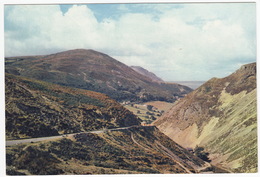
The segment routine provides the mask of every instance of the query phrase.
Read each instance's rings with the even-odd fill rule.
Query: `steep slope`
[[[5,67],[7,73],[14,74],[45,81],[67,86],[100,92],[106,94],[118,101],[128,100],[135,101],[148,101],[152,100],[175,101],[177,96],[179,97],[192,91],[190,88],[176,84],[159,83],[153,82],[150,78],[138,73],[129,67],[107,55],[92,50],[76,49],[77,50],[72,50],[45,56],[18,57],[6,58]]]
[[[156,121],[154,123],[158,128],[176,142],[185,147],[195,147],[196,145],[204,147],[210,152],[213,165],[214,164],[221,165],[235,172],[257,172],[257,133],[256,80],[256,63],[246,65],[242,66],[239,70],[227,77],[220,79],[214,78],[210,80],[178,102],[166,113]]]
[[[137,72],[151,79],[153,80],[151,81],[158,82],[164,82],[164,81],[153,73],[139,66],[131,66],[131,68],[135,70]]]
[[[163,134],[156,127],[132,127],[128,129],[112,131],[107,131],[103,133],[96,134],[84,133],[78,134],[72,137],[62,138],[55,141],[49,141],[33,143],[7,147],[7,174],[19,174],[23,173],[29,175],[81,174],[122,174],[131,173],[135,174],[150,173],[197,173],[207,171],[212,173],[215,169],[209,164],[190,153]]]
[[[14,75],[6,74],[5,77],[5,86],[6,130],[6,137],[9,139],[50,136],[54,135],[91,130],[95,130],[105,128],[120,127],[124,126],[139,125],[140,120],[134,115],[115,101],[103,94],[91,91],[84,90],[66,87],[41,81],[20,77]]]

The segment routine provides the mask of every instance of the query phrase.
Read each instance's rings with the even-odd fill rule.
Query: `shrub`
[[[153,107],[152,105],[147,105],[147,109],[150,111],[152,111]]]
[[[207,162],[211,162],[211,161],[208,157],[209,153],[204,151],[204,149],[205,148],[201,147],[196,146],[194,150],[194,154],[201,159]]]

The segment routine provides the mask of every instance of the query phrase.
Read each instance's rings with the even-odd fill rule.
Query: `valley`
[[[175,83],[166,83],[154,74],[140,67],[130,67],[102,53],[93,50],[77,49],[58,53],[41,56],[12,57],[5,60],[5,108],[6,158],[6,171],[8,175],[54,175],[117,174],[166,174],[185,173],[189,174],[198,173],[253,173],[257,171],[257,153],[256,64],[252,63],[243,66],[232,74],[224,78],[213,78],[204,83],[196,83],[192,86],[195,90],[183,85]]]
[[[166,102],[160,101],[151,101],[153,102],[137,103],[132,103],[130,102],[121,104],[124,106],[124,107],[132,112],[142,120],[142,124],[144,125],[148,125],[150,124],[157,119],[165,112],[169,110],[173,105],[173,103]]]
[[[203,167],[205,162],[192,154],[185,154],[189,151],[180,147],[166,136],[159,132],[157,128],[153,126],[140,126],[143,121],[130,111],[114,100],[103,94],[91,91],[63,86],[57,84],[14,75],[6,73],[5,79],[6,97],[6,162],[7,166],[6,171],[8,175],[45,175],[68,174],[117,174],[168,173],[197,173],[196,169]],[[160,109],[164,109],[166,103],[156,101],[154,102],[149,102],[149,108],[151,113]],[[208,170],[212,173],[212,168]]]

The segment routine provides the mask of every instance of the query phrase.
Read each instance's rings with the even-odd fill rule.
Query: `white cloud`
[[[166,80],[206,80],[212,77],[222,77],[236,69],[238,63],[252,62],[256,58],[255,45],[255,10],[254,4],[222,4],[188,4],[170,8],[165,6],[157,6],[154,3],[154,8],[161,13],[152,13],[130,13],[129,7],[126,5],[119,7],[128,10],[128,13],[123,14],[117,19],[108,18],[98,22],[95,17],[93,12],[86,6],[73,6],[63,15],[58,6],[54,5],[30,6],[21,5],[5,8],[5,19],[6,23],[5,38],[5,48],[6,56],[27,55],[46,54],[59,51],[77,48],[90,48],[106,53],[119,60],[129,65],[140,65],[154,72],[159,76]],[[153,4],[150,4],[148,9],[152,9]],[[141,9],[145,8],[144,4]]]

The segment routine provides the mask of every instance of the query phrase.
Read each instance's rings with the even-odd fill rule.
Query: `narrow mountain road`
[[[196,167],[196,172],[201,173],[214,173],[210,170],[208,169],[212,168],[211,164],[207,162],[205,162],[205,165],[201,167],[197,168]]]
[[[195,165],[190,164],[195,170],[197,173],[201,173],[203,170],[203,174],[204,172],[207,173],[212,173],[212,171],[208,169],[212,168],[211,164],[205,161],[204,160],[204,165],[202,166],[198,166],[194,164]],[[180,150],[182,150],[180,146],[175,146]],[[185,155],[187,159],[191,159],[185,154],[183,155]]]
[[[183,161],[182,160],[170,150],[164,146],[158,141],[155,141],[156,144],[160,147],[161,147],[161,149],[165,154],[166,155],[169,157],[180,166],[188,173],[191,174],[193,174],[190,170],[181,163],[179,163]]]
[[[180,158],[176,156],[178,155],[176,155],[171,151],[160,143],[161,142],[155,141],[158,146],[160,146],[160,148],[164,154],[171,158],[172,160],[184,169],[187,173],[192,174],[192,172],[182,164],[178,161],[179,159]],[[131,138],[135,144],[136,144],[146,150],[151,151],[150,149],[145,147],[136,141],[133,135],[133,133],[131,133]],[[177,158],[178,160],[176,160]]]
[[[142,148],[148,151],[154,151],[150,149],[145,147],[137,142],[134,138],[132,131],[131,133],[131,138],[133,142]]]
[[[59,139],[65,137],[72,137],[74,135],[81,133],[93,133],[97,134],[102,133],[106,131],[113,130],[119,130],[131,128],[132,126],[128,127],[122,127],[110,129],[96,130],[95,131],[83,132],[68,134],[59,135],[55,136],[45,137],[33,138],[27,139],[11,140],[6,141],[6,146],[12,146],[24,143],[32,143],[42,141],[52,140]]]

